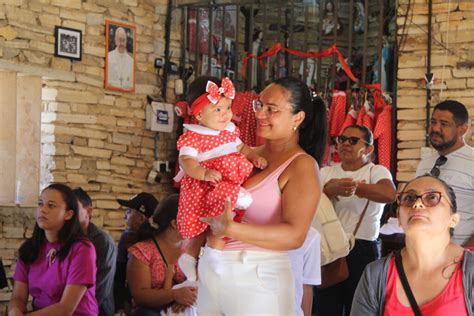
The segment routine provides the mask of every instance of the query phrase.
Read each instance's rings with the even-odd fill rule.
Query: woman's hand
[[[197,289],[192,287],[182,287],[184,288],[175,289],[171,290],[173,291],[173,297],[176,302],[181,305],[188,306],[192,305],[195,303],[197,296]]]
[[[324,186],[323,192],[330,198],[333,198],[337,196],[341,196],[348,197],[353,196],[357,188],[358,182],[353,180],[352,178],[342,178],[340,179],[332,179],[327,182]]]
[[[203,222],[208,223],[212,231],[213,235],[218,236],[226,236],[229,226],[233,221],[233,217],[231,207],[231,201],[229,197],[227,197],[224,202],[224,210],[222,214],[214,217],[202,217],[199,219]]]

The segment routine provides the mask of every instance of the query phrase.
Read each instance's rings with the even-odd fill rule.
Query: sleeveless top
[[[261,225],[268,224],[276,224],[282,222],[282,209],[281,192],[279,186],[278,179],[283,172],[291,163],[294,159],[305,153],[297,153],[282,164],[259,183],[251,187],[245,189],[251,194],[253,201],[251,205],[246,210],[241,223],[257,224]],[[224,250],[246,250],[269,251],[274,251],[262,248],[233,239],[232,239],[226,243]]]

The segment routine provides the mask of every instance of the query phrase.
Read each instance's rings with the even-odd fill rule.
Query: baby
[[[231,122],[232,116],[231,105],[235,95],[235,90],[233,84],[229,78],[223,78],[221,82],[215,77],[199,77],[189,86],[188,100],[191,105],[192,114],[199,123],[198,125],[184,124],[187,131],[178,139],[179,162],[182,169],[175,180],[181,180],[179,206],[177,220],[178,228],[183,238],[191,239],[187,248],[186,253],[181,256],[178,263],[189,281],[197,280],[196,271],[196,265],[201,246],[205,243],[206,239],[205,231],[208,225],[200,220],[201,217],[214,217],[223,213],[225,197],[230,197],[232,209],[237,208],[235,220],[241,219],[243,209],[247,208],[252,202],[251,196],[241,185],[249,175],[254,166],[262,169],[267,166],[267,161],[252,150],[239,139],[239,129]],[[225,243],[223,239],[209,237],[208,243],[211,248],[222,249]]]

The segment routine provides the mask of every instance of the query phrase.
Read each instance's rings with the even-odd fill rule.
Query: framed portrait
[[[106,52],[105,75],[105,89],[127,92],[135,92],[135,86],[136,52],[136,28],[134,25],[106,20]]]
[[[82,54],[82,34],[81,30],[78,30],[64,27],[56,26],[55,29],[55,56],[65,58],[77,60],[81,60]]]

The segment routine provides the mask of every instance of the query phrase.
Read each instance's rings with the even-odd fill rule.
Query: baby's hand
[[[260,156],[257,156],[251,161],[255,167],[256,167],[260,169],[265,169],[267,167],[268,163],[266,159]]]
[[[204,175],[204,179],[202,180],[210,182],[213,184],[217,184],[222,178],[222,176],[220,172],[212,169],[206,169]]]

